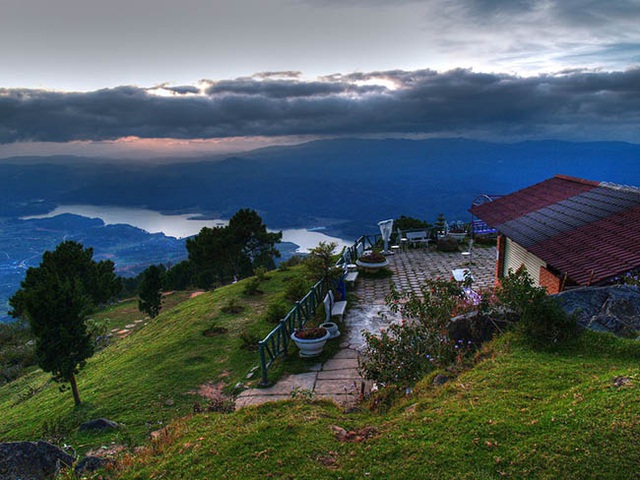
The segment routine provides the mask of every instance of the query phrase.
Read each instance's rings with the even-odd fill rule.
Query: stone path
[[[474,278],[474,289],[479,290],[493,286],[496,252],[495,248],[476,248],[473,252],[472,264],[467,264],[467,259],[459,253],[443,253],[426,249],[412,249],[389,256],[390,268],[394,274],[392,278],[375,280],[361,278],[356,282],[355,293],[358,298],[358,304],[349,309],[344,319],[344,324],[348,331],[339,338],[331,341],[341,341],[341,349],[335,356],[324,363],[310,363],[309,372],[290,376],[282,379],[274,386],[264,389],[248,389],[241,393],[236,400],[236,408],[273,401],[288,400],[295,396],[309,395],[314,398],[329,399],[346,409],[357,403],[362,394],[369,394],[371,383],[363,380],[358,373],[358,355],[364,343],[361,330],[376,332],[398,319],[385,305],[384,299],[391,289],[392,281],[399,290],[417,290],[425,279],[438,277],[451,278],[453,268],[469,268]]]
[[[323,364],[319,363],[311,364],[309,373],[291,375],[283,379],[270,388],[258,389],[249,389],[242,392],[236,400],[236,408],[252,405],[256,405],[272,401],[287,400],[297,396],[309,395],[316,399],[328,399],[333,401],[338,405],[346,409],[356,404],[361,395],[370,391],[370,382],[363,381],[357,372],[358,362],[358,353],[347,341],[341,344],[342,349],[331,358]],[[340,341],[340,338],[329,341]]]

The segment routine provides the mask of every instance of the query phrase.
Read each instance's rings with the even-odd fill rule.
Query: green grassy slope
[[[486,349],[476,367],[442,387],[432,387],[428,378],[388,414],[381,415],[365,411],[347,414],[328,404],[297,401],[246,409],[232,414],[202,414],[171,424],[168,437],[137,456],[125,459],[119,478],[135,479],[160,478],[196,479],[201,478],[386,478],[403,479],[426,478],[618,478],[638,478],[637,467],[640,463],[640,399],[638,395],[640,344],[588,331],[583,337],[570,346],[551,353],[534,351],[510,335],[496,341]],[[335,434],[334,426],[361,433],[372,436],[360,442],[340,442]],[[628,376],[630,384],[617,388],[612,381],[617,376]]]
[[[133,333],[94,355],[78,376],[78,385],[83,404],[78,408],[74,408],[70,392],[59,393],[58,385],[49,381],[50,376],[38,370],[0,388],[0,441],[54,438],[88,447],[110,440],[138,443],[145,440],[149,432],[161,427],[172,419],[192,412],[194,401],[208,403],[196,394],[198,387],[205,384],[222,385],[228,390],[238,382],[259,382],[259,370],[251,381],[245,379],[248,372],[259,363],[258,353],[241,348],[240,334],[244,331],[263,337],[273,326],[260,318],[271,295],[283,290],[287,281],[298,272],[287,271],[270,273],[269,280],[261,285],[264,295],[248,296],[243,294],[244,281],[189,299],[187,293],[176,293],[166,298],[166,307],[158,317],[136,328]],[[104,435],[74,433],[80,421],[99,417],[107,417],[127,426],[115,439]],[[142,317],[133,301],[100,313],[96,318],[111,318],[110,327],[120,327]],[[235,316],[220,311],[233,298],[246,308]],[[203,331],[213,326],[225,328],[228,332],[212,337],[203,336]]]

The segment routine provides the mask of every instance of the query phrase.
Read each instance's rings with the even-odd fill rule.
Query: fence
[[[261,386],[269,386],[268,371],[272,364],[280,357],[287,354],[290,338],[295,329],[302,328],[309,319],[315,316],[318,307],[323,301],[329,287],[327,279],[321,279],[311,289],[289,312],[279,323],[263,340],[258,342],[261,367]],[[346,248],[340,256],[336,264],[337,267],[342,268],[347,264],[355,263],[365,250],[373,248],[379,241],[381,234],[374,235],[364,235],[358,238],[352,246]]]
[[[260,385],[265,386],[269,385],[268,378],[268,370],[275,360],[281,356],[286,355],[291,335],[295,329],[301,329],[310,318],[315,316],[318,306],[322,303],[325,296],[328,292],[327,280],[323,279],[316,283],[306,295],[299,301],[294,306],[284,318],[279,323],[263,340],[258,342],[262,375]]]

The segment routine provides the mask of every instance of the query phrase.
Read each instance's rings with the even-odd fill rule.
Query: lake
[[[140,228],[150,233],[163,233],[168,236],[179,238],[183,238],[195,235],[204,227],[226,226],[229,220],[221,219],[199,219],[197,214],[167,215],[149,209],[110,206],[106,207],[86,205],[60,205],[50,213],[26,218],[47,218],[67,213],[92,218],[99,218],[106,224],[125,224]],[[319,242],[337,242],[339,251],[342,247],[354,244],[343,239],[324,234],[316,227],[312,230],[302,228],[282,230],[284,242],[290,242],[295,244],[299,247],[297,252],[304,253],[317,246]]]

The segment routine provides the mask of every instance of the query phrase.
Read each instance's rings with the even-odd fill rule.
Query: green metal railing
[[[309,319],[314,317],[317,311],[318,306],[322,303],[325,296],[328,292],[328,286],[326,280],[322,279],[316,283],[306,295],[299,301],[294,306],[284,318],[279,323],[263,340],[258,342],[261,366],[261,380],[260,385],[265,386],[269,385],[268,378],[268,370],[276,359],[285,354],[286,357],[291,335],[295,329],[301,329]]]
[[[301,329],[309,319],[314,317],[319,306],[328,292],[328,283],[325,278],[316,283],[306,295],[299,301],[279,323],[263,340],[258,342],[261,367],[261,386],[269,386],[268,371],[272,364],[279,358],[287,355],[291,335],[295,329]],[[342,268],[345,264],[354,263],[361,256],[363,252],[377,246],[381,238],[380,234],[374,235],[364,235],[358,238],[352,246],[346,248],[339,257],[336,266]]]

